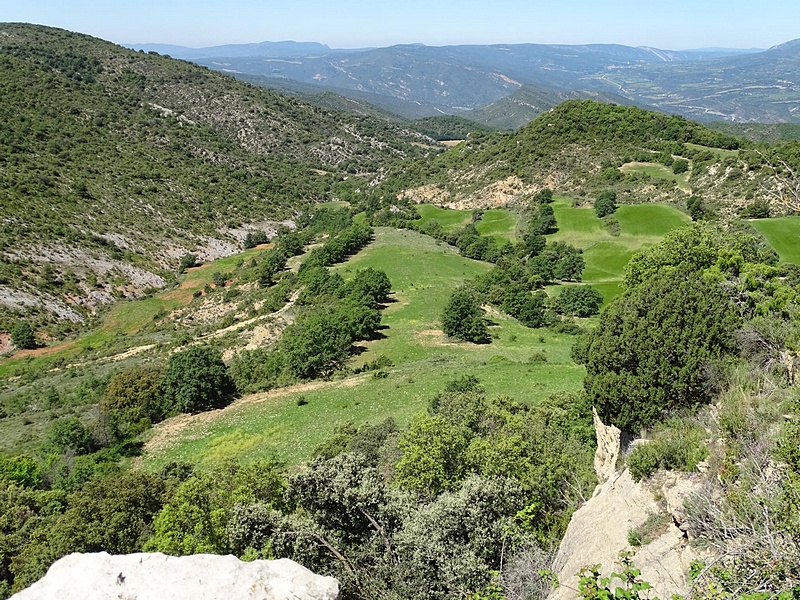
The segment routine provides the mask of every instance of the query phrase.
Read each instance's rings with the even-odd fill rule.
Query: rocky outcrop
[[[641,570],[641,579],[651,584],[654,596],[668,598],[675,594],[684,594],[689,586],[688,574],[690,562],[698,556],[688,543],[683,522],[683,499],[697,489],[698,484],[692,475],[661,472],[647,482],[634,482],[628,470],[613,471],[619,454],[620,431],[612,426],[604,426],[595,413],[598,445],[595,463],[599,482],[592,498],[574,513],[561,544],[552,569],[562,585],[550,594],[549,600],[564,600],[577,598],[578,574],[585,566],[600,565],[603,576],[620,570],[618,562],[620,551],[633,550],[635,567]],[[630,530],[647,533],[640,546],[632,547],[629,542]]]
[[[601,485],[613,476],[616,470],[616,464],[619,456],[621,444],[621,431],[613,425],[604,425],[600,419],[595,408],[593,408],[593,417],[597,441],[597,447],[594,459],[594,466],[596,474]]]
[[[52,565],[44,578],[27,589],[13,596],[12,600],[220,600],[337,600],[339,583],[333,578],[320,576],[288,559],[243,562],[233,556],[201,555],[174,557],[158,553],[143,553],[119,556],[104,554],[76,554],[66,556]]]

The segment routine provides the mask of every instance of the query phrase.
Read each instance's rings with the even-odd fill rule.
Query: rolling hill
[[[40,326],[59,321],[63,330],[83,321],[105,304],[163,286],[173,278],[181,256],[191,251],[203,259],[233,253],[252,224],[269,230],[316,202],[335,196],[334,188],[348,173],[361,175],[350,187],[396,160],[427,154],[433,141],[419,133],[378,119],[313,106],[184,61],[133,51],[88,36],[32,25],[0,24],[0,119],[0,200],[5,218],[0,236],[0,321],[7,330],[21,312],[39,319]]]

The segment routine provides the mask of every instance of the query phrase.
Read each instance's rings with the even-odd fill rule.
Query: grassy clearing
[[[584,250],[585,266],[582,281],[592,285],[602,292],[605,303],[620,293],[624,267],[633,255],[643,247],[657,243],[666,232],[690,223],[689,217],[672,207],[655,204],[621,206],[614,215],[620,226],[620,234],[613,237],[603,221],[596,216],[593,208],[573,208],[568,198],[556,197],[553,206],[559,230],[548,237],[554,241],[562,241]]]
[[[739,150],[729,150],[711,147],[690,143],[686,143],[685,146],[693,150],[700,151],[709,151],[716,156],[719,160],[723,160],[727,158],[737,158],[739,154]]]
[[[209,465],[223,458],[251,458],[272,454],[292,464],[308,459],[314,448],[346,421],[376,423],[391,415],[401,425],[407,424],[414,413],[424,410],[431,397],[455,376],[468,373],[479,377],[491,396],[506,394],[527,402],[536,402],[558,391],[580,389],[585,370],[571,361],[568,353],[575,338],[527,328],[502,315],[491,315],[493,343],[481,345],[451,342],[439,330],[438,317],[452,290],[466,280],[491,268],[488,264],[460,257],[452,248],[417,233],[380,228],[372,245],[338,268],[345,278],[360,268],[372,267],[386,271],[393,285],[394,301],[385,309],[383,338],[361,344],[360,352],[350,363],[354,368],[385,354],[395,363],[377,378],[370,373],[289,391],[274,391],[234,405],[212,420],[199,420],[180,432],[160,452],[144,457],[147,468],[156,468],[172,460],[190,460]],[[544,353],[547,361],[530,361],[533,354]],[[298,406],[300,396],[307,404]]]
[[[691,188],[689,182],[690,171],[676,175],[672,169],[658,163],[640,162],[633,162],[624,164],[620,167],[620,171],[626,174],[639,173],[657,179],[662,179],[675,181],[678,187],[686,192],[690,192]]]
[[[449,232],[459,229],[471,222],[471,211],[450,209],[440,207],[428,204],[421,204],[417,207],[421,218],[415,221],[419,225],[423,226],[432,221],[437,221],[441,226],[444,231]]]
[[[754,220],[750,223],[762,234],[776,251],[782,261],[800,264],[800,218],[796,217],[775,218]]]
[[[517,215],[510,211],[502,209],[492,209],[484,212],[483,216],[476,226],[477,231],[482,235],[494,238],[499,243],[503,243],[507,241],[516,242]]]

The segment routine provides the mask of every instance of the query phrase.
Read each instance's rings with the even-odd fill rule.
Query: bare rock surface
[[[621,551],[636,551],[633,560],[636,568],[641,569],[641,579],[650,583],[654,597],[668,598],[675,594],[685,594],[689,586],[688,572],[691,560],[699,557],[689,545],[685,533],[680,526],[683,521],[683,500],[700,485],[693,475],[661,471],[646,482],[635,482],[627,469],[615,472],[615,466],[620,450],[620,430],[613,426],[604,426],[595,412],[594,416],[598,445],[595,461],[595,468],[600,482],[591,498],[573,514],[552,568],[562,586],[550,593],[549,600],[564,600],[578,598],[578,573],[586,566],[601,565],[600,572],[605,576],[620,571],[619,556]],[[633,529],[640,530],[649,519],[660,524],[649,535],[640,547],[632,548],[628,541],[628,532]],[[612,580],[611,587],[622,584],[617,580]]]
[[[74,553],[61,559],[52,565],[44,578],[27,589],[12,596],[13,600],[179,600],[337,600],[339,583],[334,578],[319,576],[289,559],[243,562],[233,556],[201,555],[174,557],[158,553],[144,553],[116,556],[105,553],[89,554]]]
[[[613,476],[616,470],[616,464],[620,451],[621,435],[621,431],[613,425],[604,425],[598,415],[596,409],[593,408],[593,419],[596,433],[597,443],[597,447],[594,459],[594,468],[600,484],[604,483]]]

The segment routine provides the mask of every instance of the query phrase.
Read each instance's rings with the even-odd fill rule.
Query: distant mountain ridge
[[[223,56],[228,57],[244,57],[248,56],[281,57],[306,56],[331,53],[331,48],[326,45],[314,42],[303,42],[287,41],[275,42],[265,41],[260,43],[242,44],[229,44],[209,47],[193,48],[184,46],[154,43],[140,44],[128,44],[124,46],[137,50],[167,54],[174,58],[190,60]]]
[[[211,68],[240,76],[269,78],[273,84],[282,79],[288,89],[294,82],[327,89],[360,101],[366,101],[408,118],[478,111],[509,97],[525,86],[533,86],[551,93],[568,93],[575,98],[614,94],[622,103],[646,106],[704,121],[723,120],[738,122],[800,122],[800,85],[794,81],[800,63],[797,58],[800,42],[794,40],[766,50],[710,48],[680,51],[612,44],[565,45],[551,44],[515,44],[432,46],[409,44],[361,50],[331,49],[324,45],[291,43],[286,49],[268,44],[220,46],[172,55],[189,59]],[[486,125],[507,128],[509,120],[503,117]],[[519,116],[514,125],[536,115]]]

